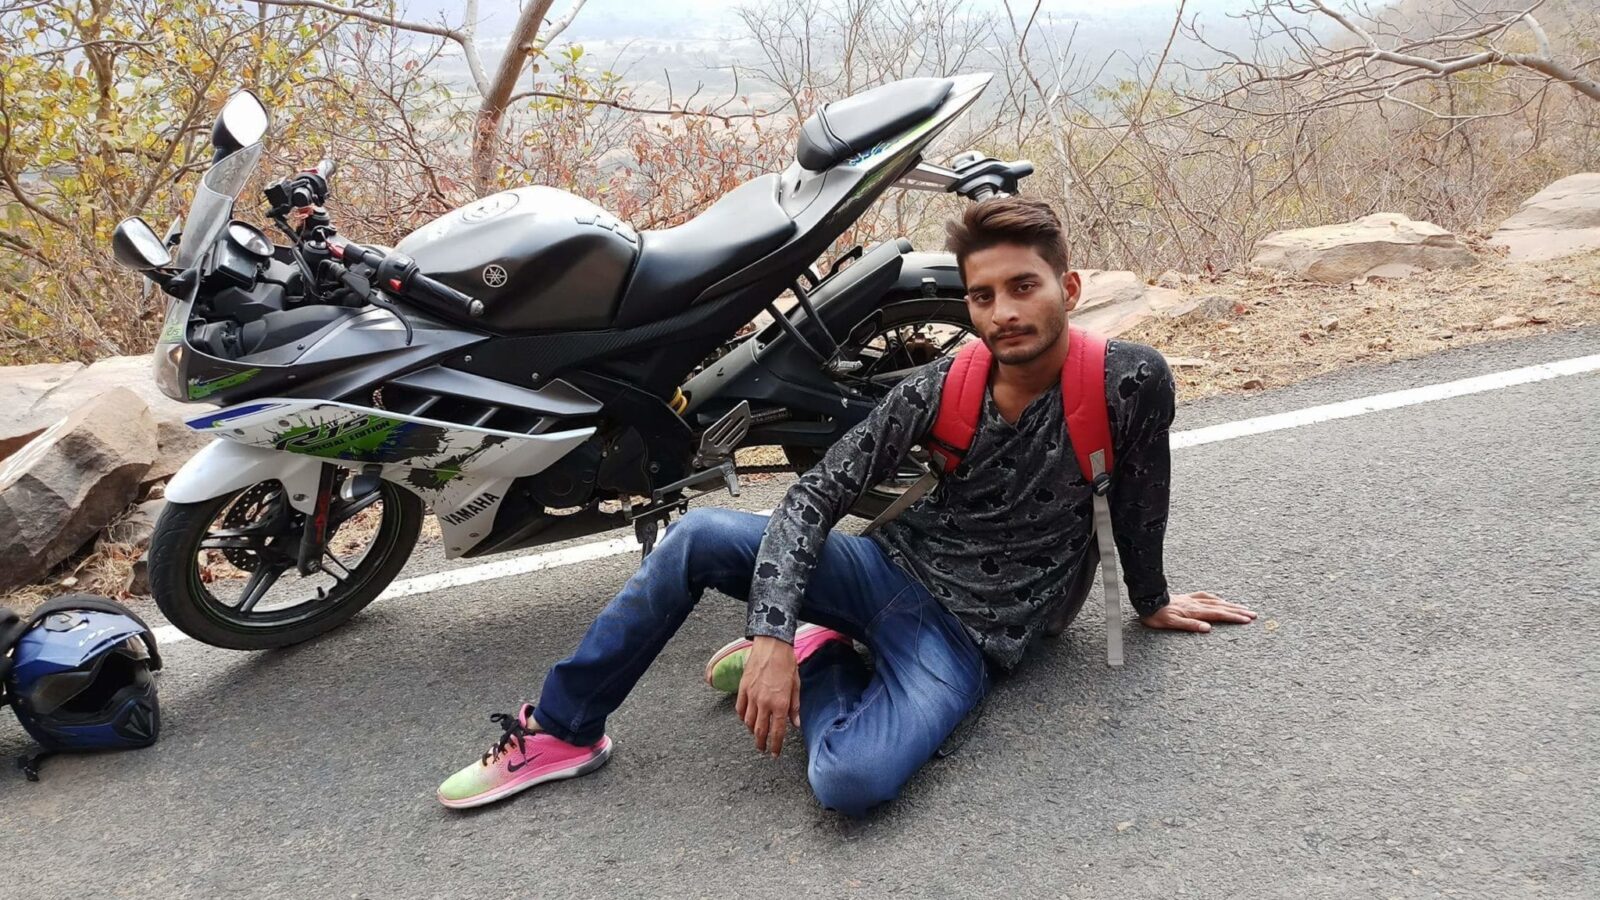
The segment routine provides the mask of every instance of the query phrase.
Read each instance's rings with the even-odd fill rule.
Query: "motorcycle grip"
[[[377,283],[408,299],[418,300],[439,307],[449,309],[472,318],[480,317],[484,311],[483,303],[420,272],[414,260],[408,256],[397,252],[382,258],[376,267]]]

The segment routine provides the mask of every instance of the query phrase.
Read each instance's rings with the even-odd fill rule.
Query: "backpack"
[[[1069,349],[1060,380],[1068,435],[1085,480],[1093,487],[1094,520],[1106,606],[1108,665],[1122,666],[1122,594],[1108,502],[1114,464],[1109,416],[1105,399],[1105,338],[1072,326],[1069,330]],[[936,484],[941,477],[955,472],[972,444],[979,424],[993,356],[983,341],[973,341],[959,351],[945,379],[935,422],[922,444],[937,464],[863,530],[865,536],[900,514]],[[1082,598],[1068,597],[1067,604],[1074,607]],[[1087,593],[1091,578],[1080,581]]]

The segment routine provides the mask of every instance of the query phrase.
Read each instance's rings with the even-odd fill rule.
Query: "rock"
[[[124,590],[128,595],[150,597],[149,571],[147,554],[141,554],[130,569],[128,580]]]
[[[1170,289],[1178,289],[1188,284],[1198,281],[1198,276],[1176,272],[1172,270],[1166,270],[1155,279],[1155,285]]]
[[[1496,318],[1491,322],[1489,328],[1497,330],[1507,330],[1523,326],[1530,323],[1526,316],[1515,314],[1505,314]]]
[[[7,457],[53,423],[54,417],[48,419],[28,415],[28,411],[43,396],[69,379],[84,368],[80,362],[0,367],[0,409],[6,410],[6,417],[0,423],[0,461]]]
[[[164,499],[152,499],[130,507],[123,515],[106,528],[102,534],[101,539],[108,542],[122,544],[138,549],[146,547],[153,532],[155,524],[166,504]]]
[[[1306,279],[1328,283],[1345,283],[1371,276],[1399,277],[1397,273],[1476,265],[1476,258],[1455,235],[1432,223],[1414,220],[1398,213],[1374,213],[1352,222],[1271,233],[1258,242],[1250,265],[1264,269],[1290,272]]]
[[[1441,340],[1448,340],[1453,339],[1454,335],[1453,331],[1446,329],[1431,331],[1428,336],[1431,338]]]
[[[1264,388],[1264,383],[1262,379],[1258,378],[1250,378],[1243,382],[1242,387],[1245,390],[1258,390]]]
[[[0,463],[0,592],[36,581],[94,537],[130,504],[157,455],[155,423],[140,396],[124,388],[114,388],[83,404]]]
[[[1072,323],[1107,336],[1115,336],[1154,316],[1171,314],[1183,306],[1185,299],[1179,291],[1147,285],[1136,273],[1130,271],[1078,270],[1083,282],[1083,289],[1077,306],[1070,316]]]
[[[163,499],[151,499],[131,507],[123,517],[106,529],[101,540],[127,545],[139,554],[130,569],[129,583],[123,588],[127,593],[142,596],[149,595],[148,566],[148,546],[155,524],[166,504]]]
[[[1205,295],[1200,297],[1190,298],[1174,308],[1170,314],[1176,321],[1187,323],[1199,323],[1222,320],[1234,312],[1234,303],[1230,298],[1214,295]]]
[[[1490,245],[1506,248],[1508,259],[1520,261],[1540,261],[1600,248],[1600,173],[1591,172],[1572,175],[1554,182],[1528,199],[1490,235]]]
[[[1200,368],[1212,365],[1208,360],[1197,358],[1168,356],[1166,360],[1170,368]]]
[[[1319,327],[1326,332],[1331,332],[1335,330],[1339,327],[1340,321],[1337,317],[1331,316],[1324,319],[1319,323]]]
[[[207,407],[202,404],[179,403],[161,394],[152,377],[150,356],[125,356],[103,359],[80,369],[35,398],[27,407],[21,407],[20,422],[36,434],[80,405],[115,388],[125,388],[135,393],[149,410],[156,433],[158,456],[146,476],[148,482],[168,477],[210,439],[184,425],[184,419],[201,414]],[[7,424],[6,432],[17,426]]]
[[[1387,263],[1373,268],[1364,273],[1357,281],[1363,282],[1375,279],[1402,279],[1426,270],[1408,263]]]
[[[1376,338],[1369,341],[1367,345],[1368,349],[1375,350],[1382,350],[1387,351],[1392,349],[1392,343],[1390,338],[1386,336],[1384,337]]]

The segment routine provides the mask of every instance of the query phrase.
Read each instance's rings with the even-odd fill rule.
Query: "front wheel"
[[[151,594],[168,621],[193,639],[222,648],[251,650],[281,647],[307,640],[339,626],[376,598],[404,566],[416,543],[425,512],[420,497],[388,481],[364,496],[348,501],[336,498],[329,509],[329,528],[321,559],[322,571],[302,578],[296,566],[305,516],[291,506],[282,484],[272,479],[213,499],[192,503],[167,503],[156,525],[148,551]]]

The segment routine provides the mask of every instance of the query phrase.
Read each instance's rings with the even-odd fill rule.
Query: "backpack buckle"
[[[1096,496],[1106,496],[1109,492],[1111,484],[1111,479],[1109,473],[1101,473],[1093,478],[1091,485],[1093,492]]]

